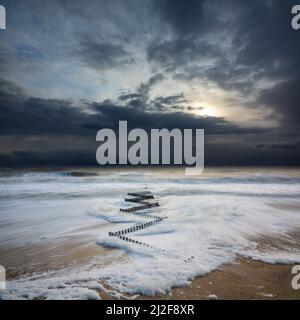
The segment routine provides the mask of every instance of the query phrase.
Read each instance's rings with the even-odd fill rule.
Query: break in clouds
[[[95,152],[98,146],[95,140],[97,131],[102,128],[117,128],[119,121],[128,121],[129,129],[174,128],[205,129],[205,163],[215,165],[299,164],[300,74],[300,32],[291,28],[291,8],[297,1],[265,0],[255,0],[250,2],[231,0],[192,0],[188,1],[170,0],[87,1],[59,0],[45,2],[33,0],[23,1],[0,1],[7,11],[7,30],[0,30],[0,165],[96,165]]]

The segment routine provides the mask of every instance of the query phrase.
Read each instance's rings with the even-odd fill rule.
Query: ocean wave
[[[99,268],[92,263],[77,267],[43,274],[37,278],[24,278],[8,282],[8,289],[3,298],[52,298],[56,296],[62,298],[93,298],[96,290],[103,291],[107,290],[99,284],[104,282],[111,288],[109,294],[117,296],[124,294],[144,294],[148,295],[165,294],[174,286],[188,285],[194,277],[208,273],[225,263],[233,262],[237,256],[244,256],[270,263],[300,263],[300,248],[260,250],[258,239],[268,236],[282,238],[300,226],[299,210],[300,206],[300,184],[296,182],[296,178],[274,174],[270,176],[255,176],[250,179],[248,173],[240,178],[215,177],[194,179],[186,177],[182,180],[168,174],[134,175],[134,179],[111,172],[104,176],[90,177],[67,177],[71,182],[61,181],[62,176],[56,176],[56,181],[41,183],[32,182],[32,176],[23,176],[21,181],[8,184],[0,183],[0,190],[3,197],[0,212],[0,222],[3,226],[0,233],[1,242],[11,246],[34,242],[42,238],[57,239],[71,235],[94,237],[94,244],[117,249],[112,252],[112,262]],[[161,206],[156,214],[169,217],[160,223],[133,233],[132,238],[166,250],[164,252],[147,248],[140,248],[134,243],[125,243],[108,237],[108,232],[130,227],[142,222],[144,218],[139,216],[119,213],[119,208],[123,202],[123,198],[128,191],[138,191],[147,187],[157,196]],[[116,259],[116,252],[126,252],[126,259]],[[90,228],[95,224],[100,224],[101,228]]]

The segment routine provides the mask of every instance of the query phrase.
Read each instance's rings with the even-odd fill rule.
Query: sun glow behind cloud
[[[216,108],[210,107],[205,107],[202,109],[197,111],[196,115],[203,116],[207,116],[214,117],[218,116],[218,112],[217,112]]]

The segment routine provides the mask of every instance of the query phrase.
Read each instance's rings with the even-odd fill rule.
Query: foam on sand
[[[126,253],[126,259],[113,259],[117,251],[112,251],[112,263],[101,264],[103,257],[99,256],[89,263],[20,279],[9,281],[3,298],[83,298],[90,299],[97,298],[97,291],[103,291],[116,298],[125,293],[130,295],[139,294],[150,295],[165,294],[174,286],[187,286],[194,277],[208,273],[223,264],[233,262],[238,255],[245,256],[271,263],[300,263],[300,252],[296,245],[288,248],[261,250],[257,240],[267,235],[271,237],[286,238],[289,232],[300,226],[300,213],[294,207],[300,207],[300,179],[296,177],[289,179],[289,175],[262,175],[240,174],[238,178],[211,177],[189,178],[183,176],[181,180],[175,175],[156,172],[145,175],[140,171],[135,175],[109,172],[105,175],[91,176],[57,176],[57,180],[31,176],[17,178],[13,176],[6,187],[0,180],[0,190],[12,197],[5,200],[0,213],[0,221],[16,225],[2,228],[5,233],[0,233],[0,240],[11,244],[24,241],[36,241],[36,236],[31,224],[39,225],[44,236],[58,237],[64,234],[73,234],[82,223],[88,228],[80,234],[84,237],[91,223],[96,221],[103,224],[103,229],[93,231],[92,235],[99,246],[112,247]],[[140,216],[120,213],[119,208],[127,191],[139,190],[146,186],[158,197],[161,206],[154,214],[169,217],[160,223],[132,233],[134,239],[167,250],[163,252],[149,248],[142,248],[134,243],[129,243],[108,237],[108,231],[124,229],[148,220]],[[37,219],[41,214],[40,207],[43,203],[43,219]],[[16,234],[14,239],[7,236],[14,231]],[[277,204],[288,204],[285,208],[273,205]],[[20,193],[28,195],[20,201]],[[59,199],[52,197],[54,193],[59,194]],[[31,194],[36,191],[35,201]],[[11,193],[15,190],[15,199]],[[28,225],[21,224],[26,220]]]

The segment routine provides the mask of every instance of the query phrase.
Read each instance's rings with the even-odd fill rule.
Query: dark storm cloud
[[[24,90],[11,81],[5,80],[0,78],[0,99],[2,100],[12,98],[17,100],[21,98],[25,95]]]
[[[187,110],[192,111],[197,110],[201,110],[204,108],[202,107],[195,107],[189,106],[188,105]]]
[[[243,128],[233,124],[221,117],[199,117],[183,112],[174,112],[177,103],[185,101],[183,93],[171,96],[162,96],[157,98],[156,103],[162,102],[161,112],[149,111],[153,102],[141,99],[141,103],[148,103],[138,109],[131,105],[131,101],[142,94],[134,93],[123,96],[117,101],[106,100],[102,102],[94,102],[82,101],[79,109],[73,101],[66,100],[40,99],[28,96],[24,91],[13,83],[2,80],[0,88],[0,133],[5,142],[5,137],[13,138],[15,145],[10,145],[10,152],[2,152],[0,158],[0,164],[5,166],[12,165],[94,165],[97,145],[95,141],[96,132],[102,128],[112,128],[117,129],[119,120],[128,120],[129,130],[137,127],[148,130],[155,128],[166,128],[170,129],[179,128],[204,128],[207,137],[206,150],[206,164],[271,164],[294,163],[299,153],[299,147],[292,148],[287,144],[281,143],[280,147],[274,146],[259,149],[264,151],[255,154],[257,135],[270,134],[269,140],[278,139],[272,135],[272,130],[257,128]],[[146,93],[153,83],[161,77],[157,76],[146,83],[142,86],[148,90],[137,90]],[[32,136],[35,140],[36,147],[32,151],[32,144],[26,146],[26,139],[30,140]],[[166,112],[165,104],[174,108],[172,112]],[[56,146],[63,144],[62,150]],[[276,149],[283,152],[272,152]],[[209,137],[215,137],[211,142]],[[22,138],[26,137],[24,144]],[[41,150],[39,146],[43,146]]]
[[[259,95],[258,102],[266,106],[270,106],[280,114],[281,120],[285,126],[295,126],[299,125],[300,121],[300,92],[299,94],[300,86],[300,74],[295,77],[283,82],[278,84],[271,88],[263,90]],[[300,65],[299,68],[300,71]]]
[[[92,68],[97,69],[110,69],[123,67],[134,63],[134,60],[121,44],[114,44],[106,42],[96,42],[90,39],[85,39],[80,42],[80,48],[77,53],[80,59],[85,63]]]
[[[96,132],[102,128],[112,128],[117,129],[119,120],[127,120],[129,129],[142,128],[149,130],[155,128],[167,128],[171,130],[175,128],[188,129],[204,128],[207,135],[243,135],[259,133],[265,131],[257,128],[243,128],[233,124],[223,118],[213,117],[198,117],[191,114],[180,112],[148,112],[145,108],[137,109],[127,104],[119,105],[112,101],[106,100],[102,102],[82,102],[79,108],[70,100],[55,100],[30,97],[14,84],[6,81],[0,81],[0,134],[2,141],[13,138],[14,144],[9,143],[10,152],[4,152],[5,142],[2,146],[2,152],[0,158],[0,165],[36,165],[41,164],[56,165],[79,164],[83,165],[95,164],[95,151],[97,147],[95,140]],[[184,98],[179,94],[172,97],[160,97],[168,104]],[[32,147],[31,137],[33,136],[36,146],[34,151],[25,144],[28,143]],[[63,145],[63,150],[58,150],[60,145]]]
[[[300,34],[291,28],[290,22],[291,18],[291,8],[298,1],[272,1],[269,6],[259,6],[258,4],[253,8],[240,25],[239,33],[235,40],[235,45],[239,45],[242,48],[237,57],[237,63],[255,74],[253,81],[264,77],[273,81],[278,81],[278,83],[268,89],[261,91],[257,102],[272,108],[277,113],[280,115],[284,125],[299,123],[300,119],[300,112],[299,105],[300,101],[298,92],[300,88],[300,77],[299,73],[300,67]]]
[[[175,0],[154,0],[154,10],[158,10],[157,11],[163,20],[167,21],[174,31],[184,35],[187,33],[195,33],[199,31],[201,25],[201,21],[203,17],[203,6],[207,0],[191,0],[187,1]]]
[[[128,106],[138,109],[139,108],[145,111],[162,112],[167,111],[171,111],[171,109],[178,110],[184,110],[187,102],[184,93],[177,94],[166,96],[158,96],[152,99],[151,99],[149,94],[151,89],[157,84],[163,80],[164,80],[164,76],[159,73],[153,76],[147,81],[143,83],[137,88],[136,92],[122,95],[118,98],[120,102],[126,102]]]
[[[164,79],[164,78],[163,74],[159,73],[157,73],[152,76],[148,81],[141,83],[135,92],[127,94],[123,94],[119,96],[119,100],[122,102],[126,101],[128,106],[138,109],[143,109],[144,111],[152,109],[162,110],[163,106],[163,104],[157,104],[156,105],[154,101],[149,101],[150,97],[149,96],[150,91],[153,87]],[[164,98],[167,99],[167,97]]]
[[[140,95],[146,98],[148,97],[150,90],[154,85],[158,83],[164,79],[164,75],[162,73],[158,73],[153,76],[146,82],[141,84],[137,90]]]
[[[191,114],[180,112],[163,113],[157,112],[147,112],[126,106],[120,106],[109,103],[94,103],[90,106],[98,113],[102,115],[103,119],[107,123],[110,128],[118,128],[118,121],[127,119],[129,128],[142,128],[149,131],[152,128],[165,128],[170,129],[177,128],[184,129],[182,128],[191,129],[202,128],[206,130],[206,134],[237,134],[256,133],[266,131],[258,128],[242,128],[230,123],[223,118],[217,117],[198,117]],[[89,123],[89,128],[99,128],[97,122]]]
[[[183,110],[185,109],[185,105],[187,101],[183,93],[179,93],[181,94],[166,96],[160,96],[153,99],[150,103],[150,109],[163,111],[165,110],[170,111],[170,107],[171,108],[175,110]]]
[[[122,101],[130,100],[140,98],[140,94],[134,93],[130,93],[132,94],[123,94],[118,97],[119,100]]]
[[[254,104],[257,108],[261,105],[272,108],[276,114],[280,115],[281,119],[299,123],[299,97],[297,93],[300,88],[300,34],[291,28],[291,8],[298,2],[291,0],[283,1],[279,0],[242,2],[234,0],[224,1],[159,1],[156,7],[163,22],[168,26],[172,26],[173,36],[166,38],[160,37],[158,41],[151,43],[148,47],[148,57],[149,61],[163,70],[183,79],[199,78],[214,82],[226,90],[235,90],[243,94],[252,93],[257,93],[258,99]],[[261,92],[257,88],[258,81],[270,81],[274,83],[270,88]]]
[[[74,108],[72,102],[67,100],[42,99],[26,96],[22,89],[10,82],[0,80],[0,134],[46,134],[61,134],[65,133],[82,134],[81,127],[88,115],[82,112],[78,108]]]
[[[157,102],[162,103],[160,104],[173,105],[179,103],[186,103],[187,101],[183,93],[181,93],[177,95],[165,96],[167,97],[161,96],[156,98]]]
[[[2,144],[0,162],[7,165],[24,163],[41,164],[94,164],[96,146],[95,139],[96,131],[104,127],[117,128],[118,120],[129,120],[129,128],[205,128],[207,137],[206,159],[209,164],[269,164],[276,163],[285,164],[296,163],[299,158],[299,107],[300,33],[291,29],[291,7],[298,1],[284,0],[255,0],[249,1],[227,0],[202,0],[100,1],[92,0],[85,4],[78,0],[62,0],[44,1],[30,0],[26,1],[4,1],[10,13],[10,29],[1,34],[0,55],[0,76],[16,82],[0,80],[0,139],[11,137],[9,146]],[[249,95],[253,100],[249,105],[254,108],[270,108],[273,112],[268,118],[280,119],[280,126],[275,133],[272,129],[251,127],[246,128],[221,117],[201,117],[191,114],[202,106],[189,106],[189,100],[180,87],[167,93],[163,91],[157,96],[152,95],[162,82],[171,78],[183,80],[186,87],[195,79],[214,84],[234,94]],[[123,81],[126,75],[115,79],[102,79],[106,86],[91,82],[103,76],[102,70],[122,73],[125,66],[129,78],[136,74],[131,72],[130,67],[137,67],[141,79],[148,77],[149,61],[154,75],[135,88],[134,81]],[[53,99],[55,95],[77,99],[78,90],[83,90],[85,100],[92,93],[94,97],[104,97],[100,102]],[[56,149],[55,141],[68,143],[65,152]],[[21,145],[21,137],[38,139],[31,143]],[[241,113],[245,105],[240,105]]]
[[[131,106],[130,101],[126,104],[119,104],[109,100],[106,100],[100,103],[96,102],[82,102],[83,106],[79,108],[71,100],[60,100],[35,98],[25,95],[22,90],[12,83],[4,81],[0,81],[0,131],[1,135],[22,134],[56,135],[71,134],[77,135],[92,134],[103,127],[108,127],[117,128],[119,120],[128,120],[130,128],[143,128],[147,129],[154,128],[204,128],[208,134],[256,133],[262,131],[262,129],[254,128],[242,128],[227,121],[223,118],[219,117],[198,117],[191,114],[179,112],[164,113],[147,111],[147,106],[137,109]],[[157,103],[160,99],[164,104],[181,101],[184,97],[180,94],[174,96],[158,98]]]
[[[200,76],[200,71],[203,75],[205,70],[199,70],[199,68],[193,69],[200,62],[204,59],[213,58],[218,59],[219,54],[221,54],[218,48],[210,44],[204,40],[200,40],[198,41],[188,35],[184,38],[179,38],[171,40],[168,40],[153,44],[149,46],[147,54],[149,61],[157,63],[167,71],[178,72],[182,72],[181,76],[191,77]]]

